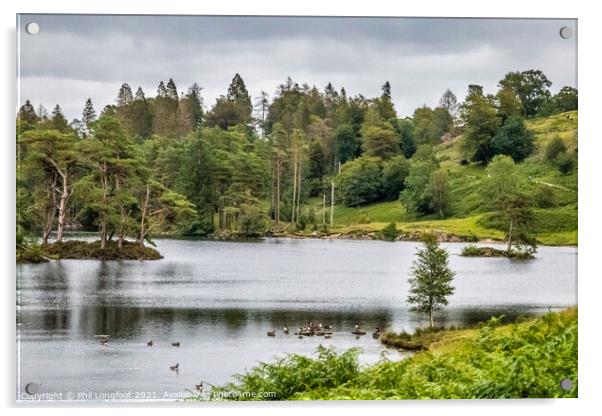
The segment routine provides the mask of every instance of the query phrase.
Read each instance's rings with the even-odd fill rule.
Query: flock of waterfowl
[[[306,326],[297,328],[299,329],[292,334],[296,335],[299,339],[312,336],[322,336],[326,339],[331,339],[334,333],[331,325],[324,325],[321,323],[314,323],[310,320]],[[355,323],[354,330],[350,332],[358,338],[368,333],[362,330],[359,323]],[[101,339],[100,340],[101,345],[108,346],[110,335],[95,335],[95,338]],[[380,339],[380,330],[377,326],[372,334],[373,339]],[[179,370],[179,363],[174,364],[169,367],[171,371],[178,372]],[[290,331],[287,325],[283,325],[282,331],[284,335],[289,335]],[[269,337],[276,337],[276,330],[271,330],[266,332]],[[201,384],[195,385],[196,390],[203,392],[203,382],[199,382]],[[172,342],[171,347],[180,347],[180,342]],[[148,347],[153,347],[154,343],[152,339],[146,343]]]
[[[95,338],[100,339],[100,344],[104,346],[108,346],[110,337],[110,335],[95,335]],[[179,363],[175,363],[177,364],[170,366],[170,370],[177,372],[179,371]],[[202,381],[199,385],[195,385],[196,389],[200,391],[202,391],[203,385]],[[154,342],[155,341],[151,340],[147,342],[147,346],[149,347],[153,347],[154,346]],[[171,345],[173,347],[180,347],[180,342],[172,342]]]
[[[315,323],[310,321],[303,327],[299,327],[297,331],[293,333],[300,339],[310,336],[322,336],[326,339],[332,338],[334,332],[331,325],[324,325],[321,323]],[[359,323],[355,323],[354,329],[351,333],[358,338],[361,336],[366,335],[366,332],[362,330]],[[380,338],[380,330],[377,326],[371,336],[375,339]],[[267,332],[267,336],[272,337],[276,337],[276,330],[273,329]],[[284,325],[282,329],[284,335],[289,335],[290,333],[288,326]]]

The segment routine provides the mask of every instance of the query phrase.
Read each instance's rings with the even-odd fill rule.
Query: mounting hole
[[[573,32],[572,28],[565,26],[564,26],[560,29],[559,33],[561,38],[565,39],[569,39],[572,37],[573,33]]]
[[[30,382],[32,383],[28,383],[25,387],[25,391],[30,395],[34,395],[38,393],[39,392],[39,388],[40,386],[36,383]]]
[[[572,389],[573,387],[573,382],[569,379],[564,379],[560,382],[560,386],[563,390],[568,391]]]
[[[35,22],[31,22],[27,24],[25,28],[26,32],[31,35],[36,35],[39,31],[40,29],[39,24],[38,24]]]

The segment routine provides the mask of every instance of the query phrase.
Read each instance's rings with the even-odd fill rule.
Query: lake
[[[351,347],[363,347],[361,361],[367,364],[377,362],[384,352],[392,360],[403,358],[403,353],[385,348],[370,336],[375,327],[397,331],[428,325],[428,317],[409,311],[405,301],[408,289],[407,279],[418,243],[343,240],[269,239],[252,242],[233,242],[157,239],[157,248],[165,258],[158,261],[96,261],[65,260],[39,264],[18,265],[18,399],[31,399],[24,387],[33,382],[28,389],[58,400],[168,400],[179,398],[203,379],[206,386],[232,381],[232,375],[286,353],[312,354],[319,344],[334,346],[341,351]],[[577,304],[577,249],[573,247],[540,247],[535,260],[522,262],[501,258],[464,258],[459,255],[464,243],[443,244],[450,253],[450,265],[456,273],[454,284],[456,289],[447,308],[434,315],[438,325],[469,325],[485,320],[492,315],[505,315],[509,320],[521,315],[535,315]],[[309,321],[331,324],[335,330],[331,340],[315,336],[301,339],[291,333]],[[350,333],[357,321],[369,334],[358,339]],[[107,346],[94,337],[99,334],[111,335]],[[283,324],[292,329],[289,336],[282,334]],[[268,337],[265,331],[277,329],[276,337]],[[169,369],[178,362],[179,372]],[[180,347],[171,346],[171,342],[180,342]]]

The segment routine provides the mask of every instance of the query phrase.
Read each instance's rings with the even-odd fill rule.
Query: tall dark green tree
[[[131,129],[130,134],[134,137],[138,137],[142,139],[147,139],[153,135],[153,117],[150,106],[141,87],[138,87],[132,104],[129,112],[130,120],[129,124]]]
[[[34,124],[38,121],[38,117],[30,101],[26,100],[25,104],[20,108],[18,114],[18,118],[22,121],[27,123]]]
[[[337,126],[334,132],[334,140],[336,148],[337,158],[341,163],[344,163],[355,158],[360,154],[361,148],[361,143],[352,126],[348,124],[344,124]]]
[[[131,88],[128,83],[123,83],[120,88],[118,94],[116,101],[118,107],[119,107],[123,108],[132,103],[134,98],[132,92]]]
[[[395,119],[390,120],[390,122],[397,133],[399,138],[399,145],[401,150],[403,154],[406,158],[411,158],[416,151],[416,142],[414,138],[414,127],[411,118],[399,119],[395,118]]]
[[[17,117],[17,136],[19,136],[23,133],[36,127],[36,125],[40,120],[29,100],[26,100],[25,104],[20,108]]]
[[[487,163],[495,154],[492,144],[492,140],[501,122],[492,99],[483,95],[482,88],[478,86],[472,86],[464,103],[461,110],[461,116],[465,126],[465,130],[464,151],[467,158],[474,161]]]
[[[61,107],[57,104],[54,108],[52,112],[51,121],[51,125],[54,129],[59,131],[63,133],[69,132],[70,130],[69,124],[62,111]]]
[[[157,96],[153,102],[152,110],[153,114],[153,132],[159,135],[172,138],[180,136],[182,132],[180,128],[179,99],[175,82],[170,78],[166,87],[161,80],[157,90]]]
[[[96,113],[94,108],[92,102],[91,98],[88,98],[85,103],[84,106],[82,116],[82,122],[87,126],[85,127],[89,128],[91,123],[96,120]]]
[[[226,96],[228,100],[236,102],[242,106],[249,112],[249,117],[252,111],[252,107],[251,100],[250,96],[246,88],[244,81],[240,75],[236,73],[231,82],[228,89],[227,96]]]
[[[222,96],[217,99],[216,103],[207,115],[207,124],[210,126],[218,126],[224,130],[239,124],[248,125],[252,122],[252,105],[250,97],[243,80],[239,74],[235,74],[233,79],[229,86],[228,91],[226,96]]]
[[[197,129],[201,126],[203,119],[203,100],[201,94],[202,89],[197,83],[193,83],[189,88],[186,97],[188,101],[188,110],[190,113],[193,123],[193,129]]]
[[[410,162],[402,155],[398,155],[383,163],[382,177],[383,197],[387,200],[394,200],[399,198],[400,194],[404,187],[405,180],[409,173],[410,167]]]

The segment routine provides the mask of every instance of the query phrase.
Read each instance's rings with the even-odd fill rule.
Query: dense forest
[[[380,97],[348,96],[344,88],[337,89],[330,83],[323,89],[287,79],[272,96],[265,92],[252,99],[240,74],[235,75],[225,94],[209,107],[203,102],[202,89],[197,83],[180,93],[173,79],[160,83],[153,98],[139,88],[134,92],[126,82],[119,88],[115,102],[98,112],[90,99],[85,100],[81,118],[68,122],[58,103],[51,113],[26,101],[17,114],[17,217],[18,238],[37,236],[46,244],[52,238],[61,243],[66,230],[98,231],[101,249],[110,241],[121,247],[128,239],[142,246],[158,234],[202,236],[213,235],[256,236],[306,230],[328,232],[345,208],[359,208],[393,200],[406,220],[460,218],[476,213],[490,213],[481,219],[491,226],[528,243],[534,210],[576,205],[576,194],[568,198],[554,194],[562,185],[535,186],[533,176],[568,175],[576,180],[576,137],[550,136],[540,147],[530,126],[538,120],[572,120],[577,114],[577,89],[563,86],[556,95],[550,92],[551,82],[540,70],[507,73],[499,82],[496,94],[486,94],[480,85],[470,85],[462,102],[451,90],[444,91],[437,108],[420,107],[409,117],[399,118],[391,97],[392,85],[385,81]],[[546,172],[524,168],[537,152],[537,165]],[[449,160],[462,171],[462,178],[455,176]],[[449,152],[457,152],[457,158],[450,159]],[[355,222],[370,223],[370,217]]]

